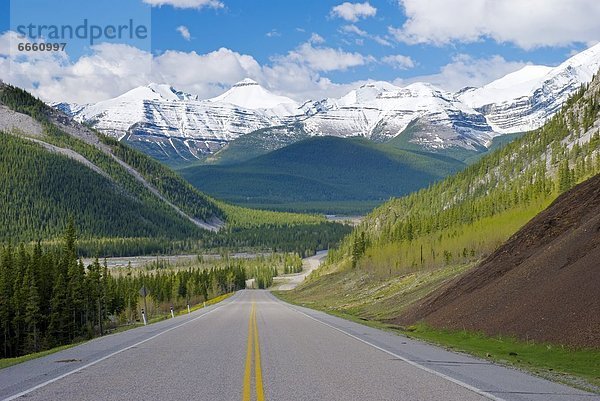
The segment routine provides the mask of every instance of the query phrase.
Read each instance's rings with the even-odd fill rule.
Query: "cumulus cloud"
[[[600,37],[600,3],[596,0],[524,0],[431,0],[427,1],[417,0],[398,0],[405,11],[407,21],[400,27],[390,27],[389,31],[397,40],[411,44],[424,43],[443,45],[454,42],[473,42],[489,38],[501,43],[513,43],[524,49],[529,49],[546,46],[563,46],[575,43],[587,43]]]
[[[324,72],[340,70],[346,70],[349,68],[364,65],[374,61],[373,56],[367,56],[354,52],[348,52],[338,49],[327,47],[315,47],[313,40],[301,45],[295,49],[289,52],[286,56],[275,58],[278,63],[295,63],[300,65],[304,65],[313,70],[319,72]]]
[[[412,68],[415,66],[415,62],[408,56],[398,54],[396,55],[390,55],[386,56],[381,59],[382,62],[391,66],[396,69],[404,70]]]
[[[179,89],[207,98],[218,95],[243,78],[250,77],[276,93],[291,97],[299,101],[344,95],[354,84],[336,84],[320,74],[325,71],[342,70],[374,61],[373,57],[320,46],[307,42],[287,54],[275,58],[268,64],[261,65],[251,56],[223,48],[205,54],[170,50],[159,55],[155,55],[128,45],[106,43],[93,46],[90,54],[73,61],[65,52],[34,52],[16,55],[9,54],[11,36],[17,35],[10,32],[0,35],[0,79],[30,91],[45,101],[54,102],[91,103],[117,96],[138,86],[146,85],[151,82],[167,83]]]
[[[368,1],[364,3],[355,3],[345,2],[332,8],[330,15],[333,17],[338,17],[351,22],[356,22],[360,19],[371,17],[375,16],[377,12],[376,8],[370,5]]]
[[[191,35],[188,28],[185,26],[182,25],[176,28],[176,29],[186,41],[190,41],[191,39]]]
[[[475,87],[482,86],[507,74],[518,70],[524,67],[526,63],[518,61],[508,61],[498,55],[493,56],[488,58],[478,59],[465,54],[461,54],[454,57],[452,61],[441,68],[439,73],[430,75],[419,76],[408,79],[395,80],[395,84],[404,85],[414,82],[428,82],[449,91],[457,91],[467,86],[471,86]]]
[[[200,9],[205,7],[217,9],[225,7],[223,2],[216,0],[143,0],[144,3],[149,4],[153,6],[158,6],[169,5],[176,8],[180,8],[185,9],[185,8]]]
[[[321,44],[325,42],[325,40],[323,37],[316,33],[312,33],[311,37],[309,38],[308,42],[314,44]]]

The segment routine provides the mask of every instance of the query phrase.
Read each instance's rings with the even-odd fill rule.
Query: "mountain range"
[[[244,79],[221,95],[210,99],[202,99],[164,84],[153,84],[133,89],[115,98],[92,104],[83,105],[60,103],[53,105],[76,119],[145,152],[158,159],[172,164],[193,162],[206,159],[220,161],[229,159],[224,153],[237,141],[242,141],[241,151],[256,156],[312,136],[364,137],[379,143],[400,138],[409,148],[427,152],[444,153],[458,150],[468,156],[486,151],[496,136],[524,132],[537,128],[558,111],[567,98],[584,83],[590,82],[594,74],[600,67],[600,43],[553,67],[528,65],[480,88],[465,88],[455,93],[443,90],[427,83],[415,83],[402,87],[385,82],[369,82],[336,99],[330,98],[299,103],[287,97],[274,94],[251,79]],[[244,141],[246,135],[254,135],[258,140]]]

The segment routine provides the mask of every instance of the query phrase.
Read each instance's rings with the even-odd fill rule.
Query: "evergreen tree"
[[[54,286],[51,302],[51,308],[48,331],[49,337],[49,343],[54,346],[64,344],[68,341],[69,337],[70,316],[69,314],[68,295],[65,278],[62,273],[59,273]]]
[[[2,340],[2,354],[5,358],[11,354],[11,315],[12,287],[12,272],[13,268],[12,257],[12,249],[9,245],[3,249],[2,256],[0,262],[0,325]]]
[[[40,331],[41,321],[40,298],[33,266],[30,266],[25,276],[24,284],[28,286],[27,303],[25,309],[25,317],[24,317],[27,334],[25,345],[25,353],[40,351]]]

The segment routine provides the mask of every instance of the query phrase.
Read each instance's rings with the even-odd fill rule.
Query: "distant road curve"
[[[206,400],[346,401],[351,400],[469,401],[473,400],[600,401],[600,397],[478,359],[455,353],[315,311],[286,304],[266,291],[245,290],[221,303],[184,316],[97,339],[67,350],[0,370],[0,399],[80,401],[91,400]]]

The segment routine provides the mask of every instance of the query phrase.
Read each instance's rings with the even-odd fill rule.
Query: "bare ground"
[[[417,302],[392,322],[403,325],[424,321],[434,327],[484,332],[489,335],[512,335],[524,340],[533,340],[579,347],[600,347],[600,174],[559,197],[553,204],[531,221],[477,267]]]

